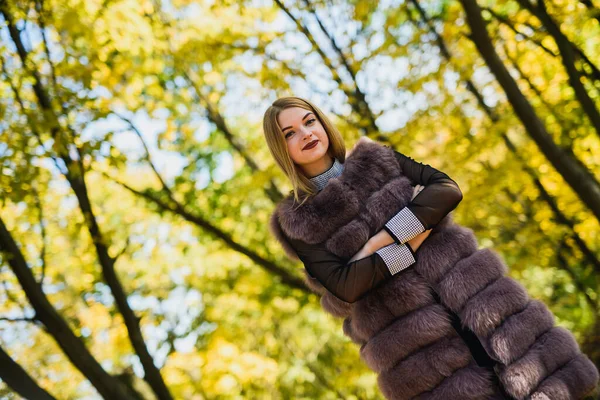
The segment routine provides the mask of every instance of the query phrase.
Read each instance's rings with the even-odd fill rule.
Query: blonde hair
[[[309,198],[317,193],[317,188],[303,172],[299,166],[294,163],[289,154],[286,140],[277,120],[277,118],[281,111],[291,107],[298,107],[313,112],[324,128],[329,140],[328,154],[342,163],[344,163],[346,155],[345,143],[340,133],[325,114],[316,106],[307,100],[297,97],[290,96],[277,99],[265,112],[263,119],[263,129],[265,138],[269,149],[276,162],[284,173],[289,179],[292,185],[294,198],[295,202],[300,202],[299,207]]]

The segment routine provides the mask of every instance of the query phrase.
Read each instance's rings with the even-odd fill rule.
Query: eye
[[[307,121],[307,125],[311,125],[317,120],[315,119],[310,119]],[[288,133],[283,136],[286,138],[291,134],[295,132],[291,131],[288,131]]]

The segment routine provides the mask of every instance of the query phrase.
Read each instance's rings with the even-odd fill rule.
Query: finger
[[[418,185],[413,188],[413,192],[412,195],[411,200],[414,199],[419,192],[420,191],[419,189],[419,185]]]

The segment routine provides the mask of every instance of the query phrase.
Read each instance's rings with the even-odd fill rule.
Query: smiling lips
[[[303,148],[303,150],[311,149],[311,148],[315,147],[318,142],[318,140],[313,140],[315,141],[312,141]]]

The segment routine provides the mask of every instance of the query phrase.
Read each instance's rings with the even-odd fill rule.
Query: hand
[[[417,250],[429,235],[430,234],[432,229],[430,229],[421,233],[415,237],[407,241],[406,244],[410,246],[413,251],[414,252],[418,251]]]
[[[425,186],[419,184],[415,186],[413,190],[413,194],[411,198],[411,201],[417,196],[419,192],[423,190]]]
[[[369,256],[373,254],[381,248],[391,244],[395,242],[394,238],[384,229],[382,229],[371,237],[357,253],[351,258],[349,262]]]
[[[360,259],[367,257],[373,254],[375,252],[370,248],[368,240],[367,242],[348,262],[349,263],[354,261]]]
[[[367,257],[371,255],[381,248],[391,244],[395,242],[386,230],[383,229],[368,240],[365,244],[348,262],[348,263]],[[430,229],[423,232],[405,243],[410,246],[414,253],[417,250],[431,233],[432,229]]]
[[[348,262],[349,263],[356,260],[370,256],[377,250],[395,242],[386,230],[382,229],[375,235],[368,240],[365,244]],[[415,252],[417,248],[418,248],[429,234],[431,230],[428,230],[407,242]],[[411,200],[415,198],[424,188],[424,186],[419,184],[414,187]]]

